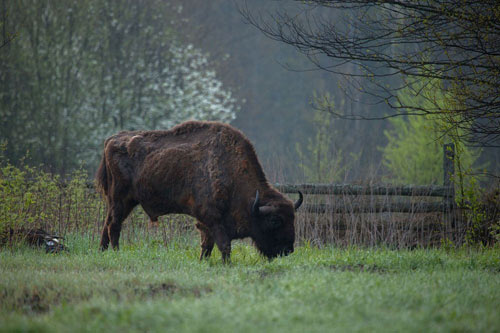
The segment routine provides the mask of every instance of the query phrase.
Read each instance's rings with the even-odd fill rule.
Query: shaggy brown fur
[[[196,225],[201,235],[201,259],[210,256],[214,243],[218,246],[225,262],[230,259],[231,240],[251,236],[258,250],[269,258],[292,252],[295,234],[294,229],[294,211],[300,204],[302,200],[295,205],[271,186],[267,181],[252,145],[241,132],[228,125],[216,122],[188,121],[167,131],[143,131],[121,132],[107,139],[104,145],[104,153],[96,178],[98,186],[108,202],[108,211],[101,239],[101,248],[106,250],[110,241],[114,249],[118,249],[121,224],[136,205],[140,204],[153,222],[160,216],[171,213],[179,213],[191,215],[199,221]],[[254,205],[257,190],[261,199]]]

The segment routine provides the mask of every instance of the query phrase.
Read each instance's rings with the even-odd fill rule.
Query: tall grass
[[[382,245],[398,248],[412,248],[422,246],[438,246],[445,242],[451,242],[461,245],[464,241],[468,223],[461,219],[460,213],[450,216],[442,212],[427,212],[422,208],[424,203],[439,203],[443,198],[419,196],[409,197],[386,195],[354,195],[347,193],[339,195],[306,195],[305,200],[306,209],[298,210],[297,223],[297,233],[298,239],[310,241],[318,245],[335,244],[344,246],[353,245],[375,246]],[[405,213],[390,211],[394,203],[407,203],[411,210]],[[327,206],[334,209],[316,209]]]

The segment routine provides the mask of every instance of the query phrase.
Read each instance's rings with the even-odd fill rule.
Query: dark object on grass
[[[22,241],[27,243],[28,245],[36,247],[45,247],[46,253],[58,253],[62,251],[67,251],[67,248],[60,241],[64,239],[63,237],[51,234],[41,229],[14,228],[10,228],[6,234],[8,234],[1,238],[6,238],[10,242]]]
[[[67,249],[61,242],[62,238],[63,240],[64,238],[56,236],[53,236],[46,239],[45,240],[45,247],[46,253],[58,253],[62,251],[67,251]]]
[[[200,259],[209,257],[215,242],[221,252],[224,263],[230,260],[231,240],[250,237],[260,252],[269,258],[292,253],[295,238],[294,223],[295,211],[302,203],[302,193],[295,204],[270,185],[267,180],[251,143],[240,131],[228,125],[216,122],[188,121],[166,131],[125,131],[110,137],[105,141],[103,156],[96,176],[97,186],[103,193],[108,203],[108,210],[100,245],[102,250],[107,249],[110,241],[114,249],[118,249],[121,224],[136,205],[140,204],[153,222],[157,220],[159,216],[172,213],[188,214],[196,218],[201,237],[201,252]]]

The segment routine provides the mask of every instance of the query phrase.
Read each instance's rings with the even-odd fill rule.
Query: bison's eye
[[[268,223],[269,223],[269,227],[273,229],[278,228],[283,224],[283,221],[281,217],[276,215],[272,215],[274,216],[270,216]]]

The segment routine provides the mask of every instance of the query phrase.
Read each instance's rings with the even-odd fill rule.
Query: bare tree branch
[[[295,13],[283,9],[265,14],[252,12],[244,5],[240,6],[240,12],[246,20],[270,38],[293,46],[307,57],[316,69],[342,75],[351,89],[368,94],[392,107],[394,113],[382,116],[378,115],[371,116],[341,113],[330,108],[325,110],[340,118],[378,120],[400,115],[452,114],[453,128],[465,129],[462,139],[472,144],[482,146],[500,146],[500,2],[490,0],[483,1],[425,0],[410,1],[386,0],[314,0],[305,2],[295,1],[300,9]],[[445,108],[436,104],[434,109],[424,108],[420,105],[405,105],[398,97],[398,92],[413,85],[416,81],[439,80],[447,92],[454,96],[454,104]],[[345,64],[353,65],[358,69],[353,72],[352,67]]]

